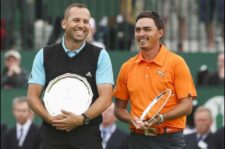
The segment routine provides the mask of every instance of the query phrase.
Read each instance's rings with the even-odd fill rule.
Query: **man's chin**
[[[142,46],[141,45],[140,50],[144,51],[148,50],[148,47],[144,46]]]
[[[79,41],[83,41],[87,38],[86,37],[85,35],[79,35],[81,36],[76,35],[72,37],[74,38],[74,40]]]
[[[77,42],[82,42],[86,39],[84,38],[74,38],[74,41]]]

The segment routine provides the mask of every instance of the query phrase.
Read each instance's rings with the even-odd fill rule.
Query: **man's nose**
[[[140,30],[138,34],[141,36],[145,35],[145,31],[144,30]]]

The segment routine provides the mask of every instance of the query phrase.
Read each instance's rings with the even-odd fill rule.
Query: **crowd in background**
[[[164,41],[173,51],[197,51],[214,52],[223,51],[224,39],[224,0],[193,0],[189,1],[171,0],[170,1],[164,0],[157,1],[153,0],[141,1],[132,0],[124,0],[120,2],[121,6],[120,12],[116,15],[109,15],[101,14],[100,19],[96,20],[96,25],[95,26],[96,30],[93,36],[95,40],[104,44],[107,50],[127,50],[136,51],[135,42],[133,39],[134,29],[134,18],[137,13],[142,10],[154,10],[158,12],[162,15],[167,26]],[[13,0],[7,1],[1,0],[2,5],[1,26],[1,50],[15,49],[22,50],[39,50],[41,46],[52,44],[60,41],[63,34],[61,27],[62,16],[51,16],[46,12],[53,8],[44,0],[20,0],[22,1]],[[131,6],[129,7],[129,1]],[[149,4],[155,4],[152,6]],[[124,6],[125,10],[122,9]]]

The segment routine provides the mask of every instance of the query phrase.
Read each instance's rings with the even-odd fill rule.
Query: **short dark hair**
[[[27,103],[28,101],[27,102],[27,97],[25,96],[17,96],[19,97],[15,97],[13,100],[12,104],[13,108],[17,103]]]
[[[86,5],[78,3],[73,3],[67,7],[64,12],[64,18],[67,18],[68,14],[70,9],[74,7],[83,8],[84,8],[88,9]]]
[[[153,19],[158,29],[164,29],[164,22],[162,18],[157,12],[153,11],[144,11],[140,12],[140,13],[136,18],[136,22],[140,19],[145,18],[149,18]]]

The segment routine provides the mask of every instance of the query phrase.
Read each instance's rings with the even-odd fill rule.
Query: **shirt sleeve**
[[[28,82],[30,84],[38,84],[44,86],[45,84],[46,79],[45,74],[44,65],[43,58],[44,60],[43,53],[43,49],[41,49],[36,55],[34,59],[32,67],[32,72],[31,70],[30,76]]]
[[[175,88],[178,99],[181,99],[187,97],[191,97],[196,98],[197,95],[193,79],[192,78],[190,71],[186,63],[183,59],[180,59],[175,65]]]
[[[126,66],[127,65],[123,64],[118,75],[116,85],[114,89],[114,97],[122,100],[128,100],[129,98],[129,94],[127,86],[127,75]]]
[[[110,58],[107,52],[103,49],[104,50],[101,50],[98,60],[96,74],[96,83],[99,84],[103,84],[108,83],[114,85],[114,81],[113,74],[112,66]]]

